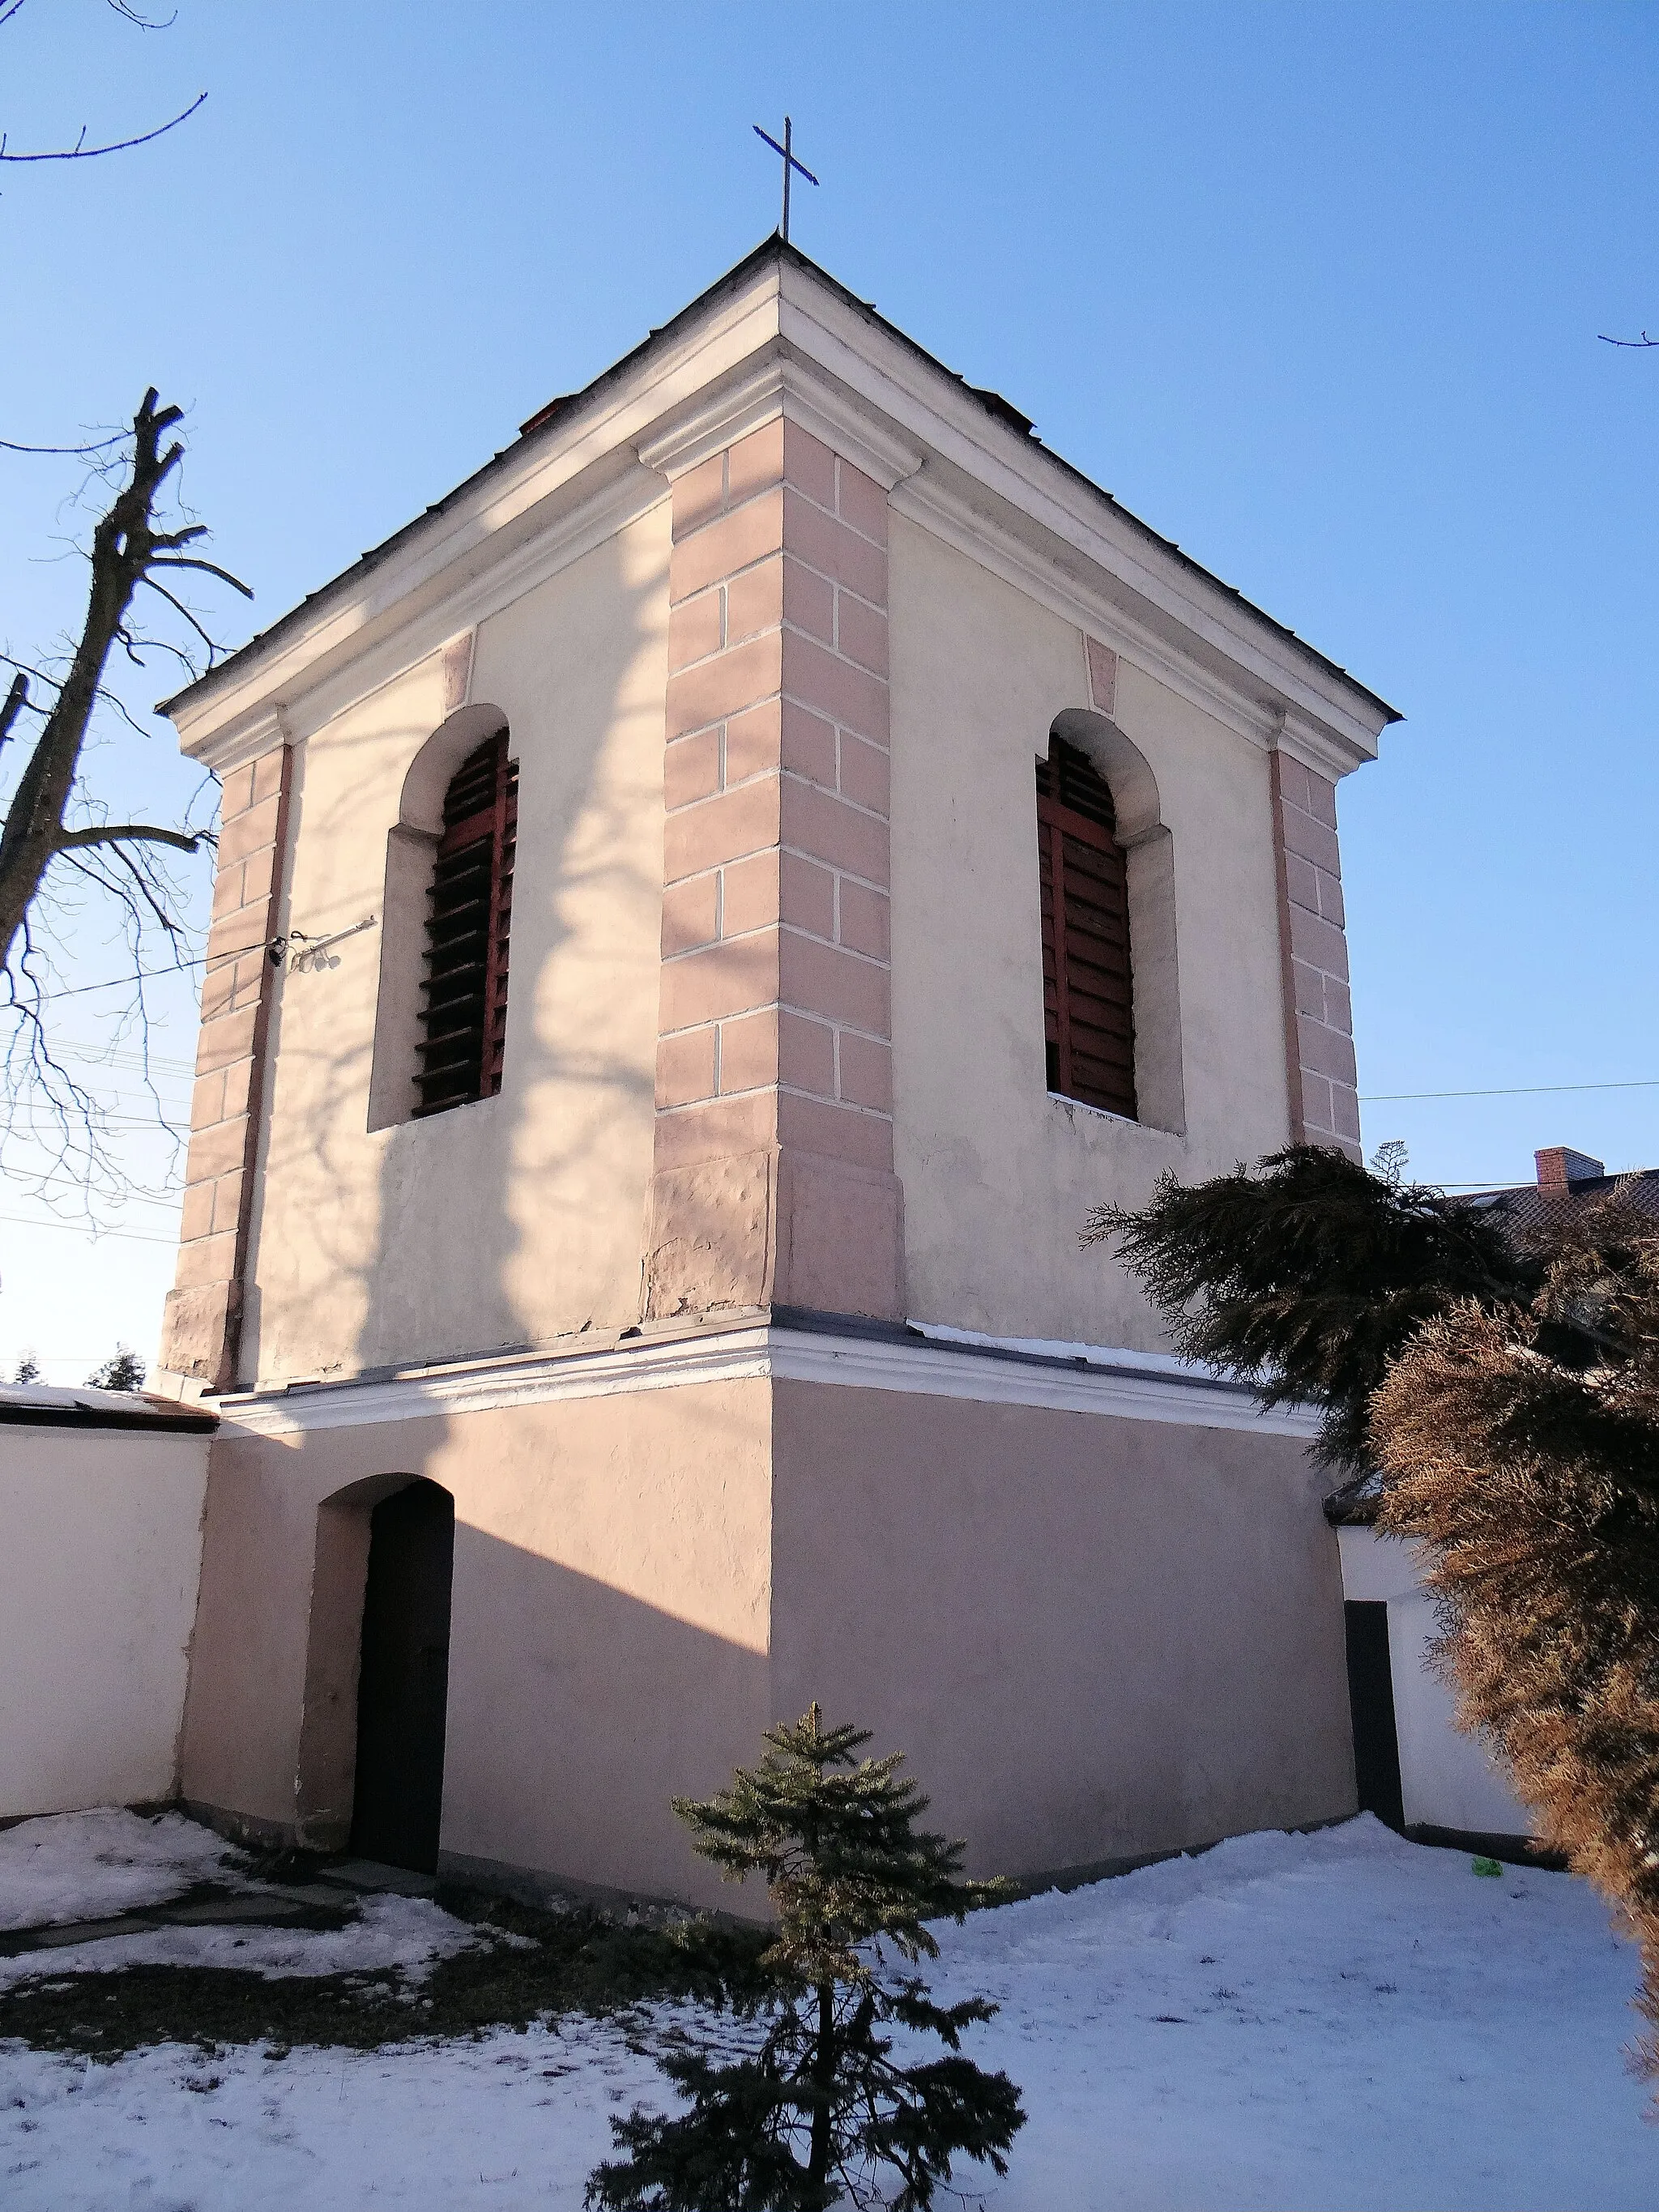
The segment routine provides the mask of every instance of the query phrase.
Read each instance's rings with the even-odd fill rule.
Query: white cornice
[[[923,448],[913,441],[895,435],[868,408],[850,398],[808,362],[793,358],[775,339],[751,372],[724,390],[702,394],[636,448],[641,463],[673,478],[781,415],[800,425],[887,489],[914,472],[924,460]]]
[[[448,601],[457,590],[476,587],[487,603],[492,589],[489,572],[522,551],[534,567],[538,534],[591,502],[602,501],[618,480],[641,475],[634,449],[665,418],[709,386],[726,381],[776,336],[776,272],[763,268],[745,285],[593,393],[586,403],[514,447],[367,568],[349,572],[285,621],[268,641],[255,640],[221,675],[183,695],[172,713],[184,750],[206,760],[220,735],[276,700],[293,708],[325,678],[437,605],[433,646],[467,620]],[[378,687],[397,671],[384,668],[373,682],[349,686],[355,696]]]
[[[1273,746],[1334,782],[1352,769],[1353,763],[1350,754],[1340,746],[1333,744],[1325,728],[1293,709],[1286,712],[1271,739]]]
[[[319,726],[311,694],[362,696],[452,633],[551,571],[605,514],[638,510],[646,471],[674,473],[781,411],[819,435],[895,493],[895,505],[1136,659],[1259,743],[1278,743],[1331,775],[1374,756],[1384,714],[1365,692],[1150,532],[1047,451],[989,412],[974,392],[809,270],[788,260],[760,262],[745,279],[602,381],[584,400],[516,446],[365,568],[349,573],[175,708],[184,748],[212,763],[246,756],[246,731],[276,702],[309,729]]]
[[[782,364],[773,339],[758,362],[723,386],[696,393],[666,420],[659,422],[635,448],[642,465],[672,479],[775,418],[781,412]]]
[[[295,741],[284,708],[279,703],[264,703],[221,734],[212,757],[204,761],[220,777],[280,746]]]
[[[1093,590],[1000,526],[995,519],[923,471],[899,485],[890,496],[893,508],[1146,672],[1227,727],[1265,749],[1273,740],[1283,719],[1258,690],[1226,684],[1187,657],[1174,653],[1143,623],[1137,622],[1103,591]]]
[[[793,352],[811,357],[848,390],[879,411],[892,430],[917,437],[929,453],[924,477],[993,536],[1002,558],[1024,539],[1024,564],[1050,573],[1148,636],[1163,633],[1162,656],[1207,660],[1221,690],[1262,708],[1294,708],[1325,732],[1349,769],[1373,757],[1386,718],[1359,686],[1154,535],[1045,449],[990,413],[969,387],[940,378],[936,364],[793,264],[784,270],[781,332]],[[895,503],[920,492],[913,477]]]
[[[546,526],[467,580],[414,594],[372,627],[366,624],[346,649],[319,653],[295,684],[295,703],[276,708],[260,705],[251,714],[185,739],[185,748],[222,776],[275,741],[266,732],[274,720],[301,738],[414,669],[453,640],[532,592],[635,522],[668,496],[659,477],[634,466],[549,520]]]
[[[1021,1356],[975,1347],[778,1328],[759,1321],[663,1341],[641,1338],[598,1350],[521,1356],[456,1365],[385,1379],[292,1387],[282,1392],[220,1400],[221,1436],[291,1437],[312,1431],[443,1417],[649,1390],[752,1379],[818,1383],[873,1390],[1312,1439],[1316,1417],[1301,1407],[1263,1412],[1240,1385],[1170,1375],[1128,1353],[1103,1353],[1097,1362]]]
[[[888,492],[915,473],[926,459],[925,447],[915,439],[905,437],[807,362],[791,356],[785,359],[783,413],[858,467]]]

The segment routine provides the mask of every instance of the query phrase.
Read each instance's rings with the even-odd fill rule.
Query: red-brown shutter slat
[[[458,769],[446,794],[443,830],[435,857],[428,915],[416,1115],[430,1115],[494,1094],[501,1089],[504,1050],[512,884],[516,838],[518,766],[508,759],[506,732],[477,748]]]
[[[1109,788],[1083,752],[1055,737],[1036,769],[1048,1088],[1133,1119],[1135,1115],[1133,1004],[1126,860],[1115,836],[1115,817]]]

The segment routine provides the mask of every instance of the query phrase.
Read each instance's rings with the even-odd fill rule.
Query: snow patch
[[[204,1881],[239,1889],[250,1887],[240,1855],[210,1831],[174,1812],[146,1820],[122,1808],[109,1808],[29,1819],[0,1832],[0,1929],[20,1929],[102,1917],[166,1901]]]
[[[172,1927],[0,1959],[0,1990],[27,1979],[55,1979],[71,1974],[112,1972],[138,1965],[219,1967],[255,1972],[267,1978],[309,1977],[377,1969],[399,1969],[408,1980],[417,1981],[440,1960],[470,1948],[480,1940],[478,1931],[424,1899],[380,1894],[363,1899],[360,1917],[343,1929],[326,1931],[267,1928],[252,1924]]]
[[[1103,1368],[1156,1372],[1189,1380],[1212,1381],[1228,1379],[1207,1364],[1170,1353],[1138,1351],[1067,1340],[1036,1340],[994,1334],[933,1322],[909,1320],[905,1326],[933,1340],[1021,1353],[1028,1356],[1083,1361]]]
[[[1410,1845],[1367,1817],[1313,1835],[1258,1834],[1068,1893],[1052,1893],[937,1928],[943,1954],[928,1975],[942,2002],[984,1993],[1003,2009],[963,2039],[968,2055],[1018,2082],[1028,2115],[1005,2183],[961,2166],[955,2182],[993,2212],[1659,2212],[1659,2170],[1644,2088],[1624,2071],[1638,1960],[1583,1884],[1528,1868],[1475,1880],[1468,1855]],[[356,2212],[367,2203],[416,2212],[578,2212],[586,2174],[611,2151],[607,2120],[635,2106],[667,2107],[667,2085],[638,2045],[687,2015],[664,2006],[646,2028],[572,2018],[554,2028],[362,2052],[301,2050],[278,2063],[258,2048],[214,2057],[167,2045],[102,2066],[0,2045],[0,2165],[8,2212],[130,2212],[132,2206],[235,2205],[240,2212]],[[266,1938],[314,1963],[343,1938],[222,1929],[199,1932],[240,1963]],[[387,1948],[428,1939],[443,1917],[412,1900],[379,1900]]]

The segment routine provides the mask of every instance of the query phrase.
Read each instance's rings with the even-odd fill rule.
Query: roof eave
[[[174,720],[187,747],[196,750],[185,724],[211,719],[210,708],[302,635],[307,621],[320,628],[363,580],[398,555],[417,549],[423,533],[441,532],[446,520],[515,470],[525,472],[538,458],[574,447],[630,386],[647,391],[654,374],[769,268],[787,271],[805,278],[939,381],[939,408],[971,409],[981,451],[997,453],[1028,483],[1047,479],[1058,496],[1075,507],[1079,493],[1107,529],[1144,547],[1148,562],[1181,575],[1222,623],[1255,635],[1273,659],[1288,653],[1310,679],[1315,693],[1339,696],[1352,727],[1365,726],[1370,742],[1346,747],[1349,766],[1375,754],[1376,734],[1402,716],[1387,702],[1136,516],[1108,492],[1019,426],[1026,421],[996,394],[974,388],[805,255],[775,235],[763,242],[679,313],[578,392],[551,402],[526,420],[519,438],[439,501],[196,681],[161,702],[157,709]]]

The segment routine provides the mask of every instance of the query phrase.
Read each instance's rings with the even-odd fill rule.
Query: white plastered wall
[[[893,517],[890,537],[895,1164],[904,1183],[908,1310],[913,1316],[1016,1335],[1158,1349],[1160,1328],[1136,1286],[1104,1253],[1077,1245],[1086,1213],[1103,1200],[1142,1205],[1166,1168],[1188,1182],[1225,1171],[1288,1141],[1288,1103],[1267,756],[1126,660],[1120,662],[1113,719],[1151,765],[1173,848],[1186,1129],[1182,1136],[1051,1097],[1046,1091],[1034,765],[1058,714],[1089,706],[1082,633],[906,517]]]
[[[174,1792],[190,1641],[198,1602],[208,1437],[5,1425],[0,1434],[0,1819],[167,1798]]]
[[[268,1382],[543,1341],[566,1332],[625,1325],[637,1315],[640,1228],[651,1165],[662,861],[662,755],[669,525],[665,502],[477,626],[469,698],[501,708],[520,772],[504,1086],[501,1096],[435,1116],[370,1130],[369,1091],[382,950],[378,928],[340,943],[337,966],[285,975],[273,1030],[274,1079],[258,1208],[245,1380]],[[347,927],[382,906],[387,842],[411,760],[445,717],[441,659],[436,653],[307,737],[297,781],[289,924],[316,936]]]
[[[1530,1832],[1530,1818],[1479,1741],[1456,1730],[1451,1693],[1429,1668],[1426,1648],[1438,1632],[1434,1606],[1415,1574],[1411,1545],[1364,1527],[1343,1527],[1339,1532],[1345,1599],[1387,1603],[1389,1650],[1405,1822],[1496,1835],[1522,1836]]]

